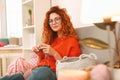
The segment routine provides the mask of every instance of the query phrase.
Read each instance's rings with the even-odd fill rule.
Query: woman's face
[[[62,29],[61,22],[61,18],[58,14],[54,13],[51,13],[49,19],[49,24],[50,26],[53,31],[58,32]]]

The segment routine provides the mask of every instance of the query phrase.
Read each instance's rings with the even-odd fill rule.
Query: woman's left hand
[[[58,60],[62,59],[62,58],[56,50],[49,45],[44,43],[43,42],[40,46],[41,50],[42,48],[43,53],[47,53],[46,54],[54,56],[56,60]]]

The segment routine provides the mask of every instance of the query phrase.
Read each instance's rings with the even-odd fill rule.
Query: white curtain
[[[22,0],[6,0],[6,8],[7,22],[7,33],[8,37],[21,37],[22,35]]]
[[[5,5],[5,1],[7,0],[0,0],[0,39],[2,37],[6,37],[7,35],[6,22],[6,11],[5,8],[6,10]]]

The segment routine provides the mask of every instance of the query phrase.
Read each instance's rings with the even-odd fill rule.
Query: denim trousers
[[[49,68],[50,67],[42,66],[44,67],[39,67],[33,70],[31,75],[29,76],[27,80],[57,80],[56,77],[56,73]],[[1,78],[0,79],[1,80],[26,80],[22,77],[24,76],[20,73],[15,74],[10,76],[7,76],[7,75]]]

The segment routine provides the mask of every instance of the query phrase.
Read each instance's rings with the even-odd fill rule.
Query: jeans
[[[44,67],[40,67],[33,70],[31,75],[29,76],[27,80],[57,80],[56,77],[56,73],[49,68],[50,67],[42,66]],[[0,79],[1,80],[24,80],[24,79],[21,73],[17,73],[19,74],[15,74],[11,76],[5,76],[1,78]]]
[[[30,74],[30,78],[29,76],[27,80],[57,80],[56,77],[56,73],[53,71],[48,67],[38,67],[40,68],[35,68],[37,69],[33,70],[31,76]]]
[[[1,78],[0,79],[1,80],[24,80],[24,79],[21,73],[19,73],[9,76],[7,75]]]

